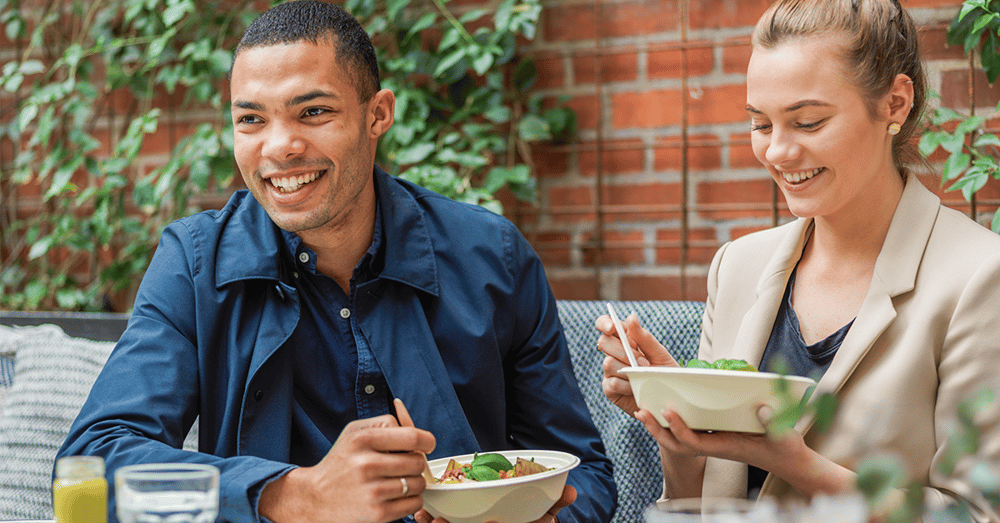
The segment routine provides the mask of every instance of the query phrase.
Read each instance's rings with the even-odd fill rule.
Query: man
[[[510,222],[477,207],[455,202],[385,174],[373,164],[378,139],[393,123],[394,93],[380,88],[373,47],[360,25],[340,8],[320,2],[300,1],[279,5],[255,20],[238,46],[230,75],[236,160],[249,190],[237,192],[223,210],[197,214],[167,226],[138,294],[130,322],[58,455],[93,454],[105,457],[109,474],[122,465],[143,462],[205,462],[221,469],[220,521],[385,522],[416,513],[419,521],[431,520],[421,509],[423,452],[431,458],[507,448],[546,448],[574,453],[583,461],[570,475],[563,498],[539,521],[607,521],[614,511],[616,494],[610,464],[575,382],[552,295],[539,260]],[[182,440],[197,416],[199,420],[199,453],[180,450]],[[417,428],[397,424],[392,398],[403,399]]]

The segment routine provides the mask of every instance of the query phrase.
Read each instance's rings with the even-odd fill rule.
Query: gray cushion
[[[0,327],[0,347],[14,354],[14,372],[0,421],[0,520],[53,518],[51,503],[51,477],[54,459],[101,369],[114,347],[115,342],[100,342],[68,336],[58,327],[50,324],[34,327]],[[196,449],[197,433],[195,428],[185,442],[185,448]]]
[[[0,463],[4,463],[4,471],[0,478],[0,519],[37,518],[51,518],[51,476],[54,457],[115,343],[68,338],[57,326],[46,325],[37,327],[0,327],[0,337],[13,341],[16,349],[13,381],[7,395],[3,415],[0,419]]]
[[[575,373],[589,409],[605,443],[607,453],[614,465],[614,475],[618,490],[619,505],[613,523],[632,523],[642,520],[644,511],[662,494],[662,473],[657,445],[640,423],[607,400],[601,389],[603,355],[596,347],[598,332],[594,326],[594,319],[607,312],[606,301],[558,301],[559,316],[563,325],[570,351]],[[641,324],[668,348],[676,359],[682,362],[697,356],[704,303],[677,301],[612,301],[617,313],[623,318],[633,312],[637,313]]]

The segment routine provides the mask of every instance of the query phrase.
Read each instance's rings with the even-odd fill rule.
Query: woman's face
[[[886,132],[887,122],[879,122],[872,118],[860,93],[848,75],[839,53],[842,39],[825,37],[809,37],[789,40],[772,49],[754,49],[747,72],[747,110],[751,119],[751,140],[755,156],[762,162],[781,189],[792,213],[800,217],[823,217],[850,216],[870,207],[865,202],[879,197],[890,176],[897,176],[891,157],[891,137]]]

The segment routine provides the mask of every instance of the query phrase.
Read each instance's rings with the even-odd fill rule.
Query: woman
[[[820,377],[817,391],[835,393],[839,406],[831,430],[821,433],[802,420],[791,435],[778,439],[746,434],[692,432],[675,412],[664,412],[670,428],[659,426],[650,412],[637,408],[627,379],[617,371],[627,364],[610,318],[598,317],[599,348],[606,352],[604,390],[609,399],[641,421],[661,446],[665,498],[760,496],[807,499],[818,493],[840,493],[853,489],[860,458],[886,452],[900,459],[912,478],[923,483],[929,506],[944,506],[962,497],[972,503],[976,521],[1000,521],[995,512],[964,482],[940,474],[939,465],[958,404],[984,386],[1000,390],[1000,374],[994,368],[1000,357],[1000,238],[958,212],[947,208],[901,166],[925,100],[926,89],[913,22],[896,0],[778,0],[757,23],[747,75],[747,102],[754,152],[779,186],[797,221],[733,241],[720,248],[709,270],[707,303],[699,355],[700,359],[739,358],[771,371],[783,359],[795,374]],[[666,350],[630,317],[626,322],[628,336],[643,354],[642,364],[677,366]],[[1000,460],[1000,413],[994,408],[978,417],[981,455],[994,461]],[[758,414],[765,421],[771,413],[764,408]],[[889,504],[903,499],[897,490]]]

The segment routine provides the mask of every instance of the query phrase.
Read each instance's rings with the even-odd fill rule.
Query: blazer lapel
[[[800,219],[790,224],[791,230],[778,246],[762,274],[756,289],[756,302],[744,316],[733,353],[755,365],[759,364],[766,346],[792,270],[800,258],[806,242],[812,230],[812,220]]]
[[[920,263],[938,212],[940,200],[923,186],[914,176],[910,175],[888,231],[883,247],[876,261],[872,282],[856,318],[830,366],[818,384],[814,398],[823,393],[836,393],[842,388],[863,358],[896,316],[893,299],[913,289]],[[799,428],[804,434],[813,422],[812,418],[800,420]]]
[[[876,261],[872,282],[856,318],[827,371],[821,379],[812,398],[817,399],[821,393],[836,393],[842,388],[863,358],[897,315],[892,299],[914,289],[917,272],[940,206],[940,200],[928,190],[912,175],[908,175],[905,188],[894,215],[882,249]],[[761,490],[761,495],[780,496],[791,490],[788,485],[769,474]],[[812,415],[799,420],[795,428],[805,435],[816,420]]]

